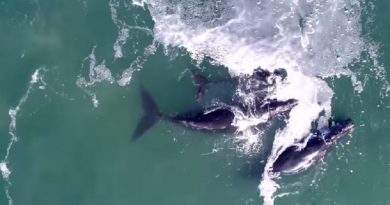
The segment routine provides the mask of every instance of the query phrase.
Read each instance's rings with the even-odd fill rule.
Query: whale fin
[[[209,83],[211,83],[210,81],[205,78],[205,77],[201,75],[196,71],[193,69],[191,69],[191,72],[193,80],[194,85],[197,87],[196,100],[199,101],[204,95],[207,89]]]
[[[138,123],[134,131],[132,136],[132,140],[134,141],[138,139],[148,130],[160,120],[161,116],[160,112],[157,105],[149,93],[145,90],[143,86],[141,86],[141,98],[143,111],[144,113],[142,118],[141,119]]]

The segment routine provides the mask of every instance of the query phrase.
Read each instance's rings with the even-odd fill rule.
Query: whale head
[[[352,120],[351,119],[347,119],[345,120],[337,120],[333,122],[329,129],[329,131],[325,133],[323,137],[325,141],[327,144],[330,143],[332,144],[337,142],[337,140],[338,140],[344,136],[345,136],[352,132],[354,128],[354,124]]]

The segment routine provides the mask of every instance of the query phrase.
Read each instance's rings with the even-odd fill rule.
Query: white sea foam
[[[122,8],[120,5],[129,6],[126,1],[116,0],[110,0],[109,5],[111,13],[111,17],[113,22],[116,26],[118,30],[118,36],[116,40],[113,45],[114,53],[114,60],[125,57],[123,52],[123,48],[127,43],[130,36],[131,31],[141,31],[146,35],[153,36],[153,32],[150,28],[134,25],[128,25],[125,20],[120,18],[118,15],[118,9]],[[155,48],[154,41],[151,45],[146,47],[142,56],[137,56],[128,68],[123,71],[121,77],[117,82],[119,86],[125,86],[129,84],[131,80],[132,76],[135,71],[139,71],[150,55],[154,53]],[[143,7],[145,1],[133,1],[132,5],[139,6]],[[95,94],[95,102],[98,102]]]
[[[121,28],[119,32],[119,34],[118,38],[115,42],[113,46],[115,51],[114,56],[117,60],[117,58],[121,58],[123,57],[122,46],[125,45],[127,40],[129,36],[129,29],[127,28]]]
[[[289,119],[285,128],[276,134],[272,152],[267,163],[259,188],[266,205],[273,204],[278,185],[274,180],[274,176],[270,176],[268,172],[270,165],[282,149],[297,140],[302,138],[309,132],[312,121],[318,118],[320,113],[324,111],[323,119],[329,118],[331,113],[331,100],[334,93],[322,78],[333,76],[345,75],[354,76],[348,66],[362,54],[368,48],[361,34],[360,18],[362,7],[362,2],[357,0],[292,0],[267,1],[263,0],[254,1],[236,0],[214,1],[186,0],[182,1],[174,0],[148,0],[147,4],[155,24],[154,29],[154,37],[168,49],[172,47],[181,47],[186,49],[194,59],[200,62],[206,57],[210,57],[213,63],[226,66],[232,75],[237,76],[244,74],[250,74],[258,67],[271,71],[280,68],[286,69],[288,75],[286,80],[282,82],[278,81],[274,90],[269,92],[269,97],[285,100],[293,98],[298,100],[298,105],[291,111]],[[252,115],[245,119],[240,119],[239,127],[243,130],[253,122]],[[355,78],[352,78],[357,92],[362,90],[362,83]],[[256,141],[250,133],[247,140],[249,145]]]
[[[97,108],[99,104],[99,102],[96,95],[91,89],[92,88],[98,83],[105,82],[105,81],[111,83],[111,84],[115,82],[110,70],[106,67],[104,59],[99,65],[97,62],[95,52],[96,46],[94,46],[91,52],[87,58],[85,58],[85,60],[89,61],[89,71],[88,80],[84,77],[79,77],[76,82],[77,86],[78,86],[88,94],[91,98],[92,103],[95,108]]]
[[[129,84],[131,80],[133,74],[135,70],[131,68],[133,66],[129,66],[131,67],[123,71],[121,79],[120,79],[117,81],[118,85],[123,86],[125,86]]]
[[[148,28],[135,25],[133,26],[128,25],[126,22],[118,17],[118,9],[119,9],[121,5],[121,1],[119,0],[110,0],[109,3],[110,10],[113,23],[115,24],[118,30],[118,36],[116,40],[113,45],[114,53],[114,58],[117,59],[124,57],[123,51],[122,49],[124,45],[126,45],[127,42],[130,36],[130,31],[133,30],[139,30],[145,32],[146,35],[152,35],[153,32]],[[143,6],[145,2],[143,1],[133,1],[133,5],[139,6],[143,7]]]
[[[153,43],[145,48],[144,51],[143,55],[139,56],[133,61],[129,67],[123,71],[121,77],[117,82],[119,86],[125,86],[129,84],[135,71],[139,71],[147,60],[150,55],[154,54],[156,50],[156,46],[154,42]]]
[[[149,56],[154,54],[156,50],[155,42],[144,48],[143,54],[139,56],[132,62],[128,68],[124,70],[119,78],[114,78],[110,70],[106,65],[103,59],[99,64],[95,54],[96,46],[93,47],[91,53],[84,60],[82,66],[83,68],[86,61],[89,63],[89,71],[88,78],[84,77],[80,75],[76,81],[76,85],[79,87],[90,97],[93,107],[97,108],[99,105],[99,101],[97,95],[93,90],[93,89],[97,84],[105,82],[112,84],[116,83],[120,86],[125,86],[129,84],[135,71],[139,71],[147,60]]]
[[[11,172],[7,166],[6,162],[1,162],[0,165],[0,170],[2,173],[2,175],[5,180],[9,180],[9,175],[10,177]]]
[[[145,0],[132,0],[132,4],[135,6],[138,6],[144,8],[146,3],[148,2]]]
[[[113,46],[114,50],[114,57],[115,59],[124,57],[123,56],[122,47],[126,44],[127,40],[129,37],[129,30],[126,26],[126,25],[123,21],[118,19],[118,17],[117,10],[120,5],[120,2],[116,0],[110,0],[109,3],[109,5],[111,13],[111,17],[114,23],[117,27],[119,32],[117,40],[115,41]]]
[[[10,176],[12,173],[9,167],[9,160],[8,160],[11,150],[13,146],[18,140],[17,133],[16,135],[17,118],[18,114],[28,99],[29,96],[33,91],[36,87],[40,89],[45,89],[46,83],[44,80],[44,74],[47,70],[43,67],[36,69],[32,75],[27,89],[23,96],[20,99],[16,107],[9,109],[10,123],[8,132],[11,137],[9,141],[4,158],[0,161],[0,170],[3,178],[7,183],[5,189],[5,193],[8,200],[8,204],[10,205],[14,204],[9,191],[9,186],[11,186]]]

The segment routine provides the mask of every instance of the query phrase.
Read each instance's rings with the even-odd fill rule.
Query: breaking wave
[[[278,185],[268,173],[269,167],[279,154],[280,150],[305,136],[310,130],[312,121],[320,118],[319,123],[324,123],[331,115],[331,100],[334,93],[323,78],[344,75],[350,75],[356,90],[362,91],[362,84],[358,81],[354,72],[349,68],[350,64],[359,59],[363,52],[369,50],[366,41],[362,36],[361,15],[364,5],[364,1],[354,0],[260,0],[256,1],[234,0],[213,1],[193,0],[150,0],[146,1],[133,1],[134,5],[142,6],[146,4],[155,23],[154,28],[154,38],[168,49],[172,47],[178,47],[185,48],[196,62],[202,62],[207,56],[213,64],[226,66],[232,76],[239,76],[252,73],[257,67],[271,72],[282,67],[287,71],[287,78],[283,81],[277,81],[274,89],[268,93],[268,98],[276,98],[280,100],[297,99],[299,103],[291,112],[285,127],[276,133],[271,154],[266,165],[259,188],[266,204],[273,204]],[[244,132],[236,138],[240,141],[245,141],[243,151],[251,151],[250,147],[258,145],[260,133],[251,132]],[[240,116],[235,122],[243,131],[247,125],[256,120],[251,116]],[[242,102],[251,102],[251,96],[236,90]]]

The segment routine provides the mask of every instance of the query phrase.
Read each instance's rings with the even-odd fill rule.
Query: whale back
[[[354,125],[352,120],[351,119],[348,119],[344,120],[334,121],[333,125],[326,131],[328,132],[323,132],[323,136],[324,140],[328,143],[336,143],[338,139],[339,139],[344,136],[345,136],[350,133],[354,129]]]
[[[232,124],[235,116],[233,112],[227,108],[221,107],[208,112],[202,111],[198,111],[181,114],[174,116],[170,118],[173,122],[179,123],[187,127],[192,129],[199,130],[214,132],[234,132],[235,130]]]
[[[284,150],[278,157],[273,164],[273,172],[280,172],[284,174],[294,174],[301,171],[306,169],[314,163],[319,157],[323,155],[326,147],[324,140],[318,137],[311,137],[308,141],[305,147],[301,149],[298,145],[293,145]]]
[[[319,159],[323,157],[332,145],[336,143],[338,139],[348,134],[353,131],[354,125],[351,119],[346,120],[334,121],[332,126],[323,128],[314,132],[308,136],[308,140],[302,149],[301,146],[298,146],[304,142],[292,145],[284,150],[277,158],[273,164],[272,167],[273,172],[279,172],[285,174],[294,174],[304,170],[308,168],[313,164]]]

